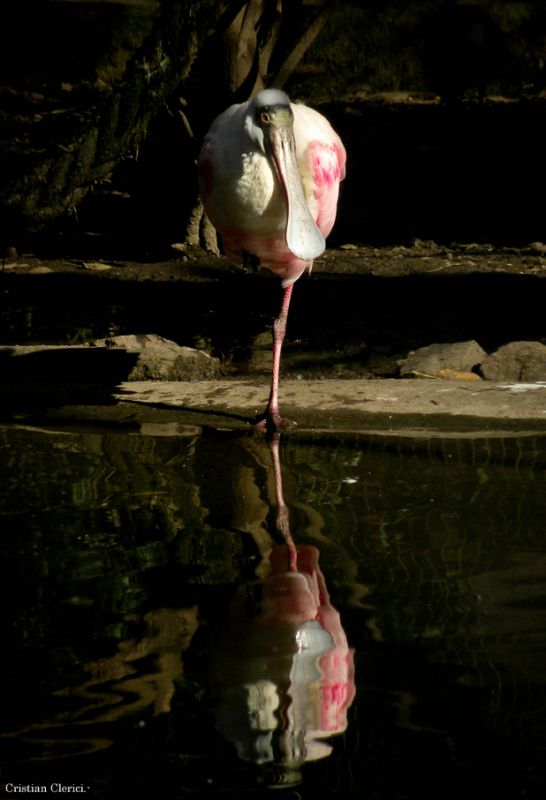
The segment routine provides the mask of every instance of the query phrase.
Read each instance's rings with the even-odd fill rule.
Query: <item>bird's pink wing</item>
[[[293,107],[295,114],[295,134],[298,145],[298,156],[303,165],[303,178],[307,189],[309,206],[317,225],[325,237],[329,234],[335,222],[340,181],[345,177],[346,153],[340,138],[325,118],[313,109],[297,104]]]
[[[321,141],[310,143],[309,148],[313,171],[315,187],[314,191],[317,205],[316,222],[323,235],[327,236],[332,229],[335,222],[339,192],[339,184],[345,175],[345,151],[342,145],[335,142],[327,143]]]

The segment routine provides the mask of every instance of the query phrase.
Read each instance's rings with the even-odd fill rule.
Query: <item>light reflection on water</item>
[[[259,438],[192,428],[177,431],[159,426],[138,431],[0,429],[3,630],[0,760],[3,780],[27,784],[59,779],[87,786],[100,797],[137,787],[165,797],[258,794],[276,781],[296,785],[284,792],[377,797],[461,796],[478,787],[505,798],[544,796],[546,608],[545,483],[546,448],[541,438],[418,441],[362,439],[323,440],[295,435],[281,441],[284,494],[300,562],[297,573],[277,561],[285,551],[279,531],[275,475],[268,445]],[[328,673],[327,661],[341,654],[342,671]]]

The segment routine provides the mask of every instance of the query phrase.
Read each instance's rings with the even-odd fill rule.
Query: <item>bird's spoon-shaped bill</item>
[[[292,130],[284,127],[270,129],[269,138],[269,143],[276,169],[286,194],[287,208],[286,241],[289,250],[297,257],[307,261],[311,261],[321,255],[326,247],[325,238],[317,226],[310,212],[305,198],[304,191],[296,159],[296,147]]]

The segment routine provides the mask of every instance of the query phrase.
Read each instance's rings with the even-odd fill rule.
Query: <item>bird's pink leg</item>
[[[273,329],[273,346],[272,377],[270,394],[268,404],[266,410],[266,414],[275,421],[280,421],[278,398],[280,367],[282,347],[285,335],[289,306],[293,288],[292,283],[283,290],[283,296],[279,315],[274,322]]]
[[[265,427],[266,432],[272,432],[279,431],[283,424],[283,420],[280,415],[278,398],[280,369],[282,346],[285,336],[288,313],[293,286],[293,283],[284,288],[280,312],[273,325],[273,353],[271,386],[269,398],[267,406],[261,422],[259,423],[260,427]]]

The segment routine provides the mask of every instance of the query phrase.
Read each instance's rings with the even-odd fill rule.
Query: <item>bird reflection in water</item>
[[[285,542],[273,548],[269,555],[270,574],[261,580],[241,585],[230,606],[229,616],[222,630],[211,660],[211,687],[215,703],[216,725],[221,734],[235,745],[238,756],[242,759],[271,767],[271,782],[286,785],[300,783],[302,763],[327,757],[333,749],[326,739],[345,730],[347,726],[347,711],[355,695],[353,654],[341,625],[340,615],[331,604],[324,577],[319,565],[319,550],[312,546],[297,546],[291,537],[288,509],[284,502],[279,452],[280,434],[273,434],[269,439],[275,478],[277,515],[276,530]]]

